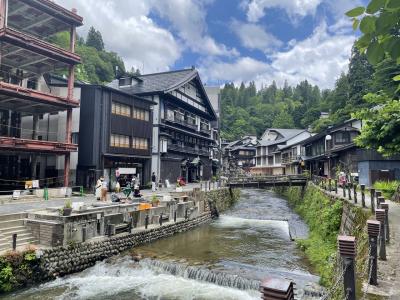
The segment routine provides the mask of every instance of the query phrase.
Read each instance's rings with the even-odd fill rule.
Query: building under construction
[[[0,186],[3,190],[7,188],[14,189],[23,185],[25,180],[41,179],[40,185],[59,185],[68,186],[70,182],[69,176],[70,166],[70,154],[77,151],[77,146],[71,139],[72,117],[72,109],[79,106],[79,101],[74,98],[74,66],[80,63],[80,57],[74,53],[77,27],[82,25],[82,18],[78,16],[75,10],[70,11],[48,0],[0,0]],[[64,71],[68,76],[68,87],[64,95],[45,88],[43,75],[57,70]],[[65,111],[65,122],[63,135],[59,133],[52,136],[41,134],[40,124],[52,115],[57,114],[61,111]],[[70,33],[70,43],[68,51],[48,42],[50,37],[54,34],[66,31]],[[50,166],[49,161],[63,163],[63,174],[59,173],[56,168]],[[30,124],[28,129],[24,124]]]

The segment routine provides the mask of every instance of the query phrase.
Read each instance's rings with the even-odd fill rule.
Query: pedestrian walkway
[[[390,299],[400,299],[400,204],[386,199],[385,202],[389,204],[389,216],[390,238],[390,243],[386,245],[387,259],[386,261],[378,260],[378,286],[367,285],[366,281],[363,284],[363,290],[367,289],[368,294],[381,296]],[[361,196],[361,192],[357,192],[357,203],[355,203],[353,190],[351,196],[352,200],[349,200],[348,195],[348,191],[346,190],[346,197],[343,197],[343,193],[341,188],[338,188],[338,192],[324,190],[322,191],[328,194],[337,197],[350,203],[357,206],[362,207]],[[366,190],[365,195],[365,201],[366,209],[371,210],[371,201],[370,192]],[[375,209],[376,207],[376,198],[375,200]],[[371,219],[375,218],[371,215]]]
[[[83,202],[87,205],[97,202],[94,194],[89,194],[85,196],[74,196],[70,198],[61,198],[46,200],[39,198],[35,201],[30,200],[26,202],[18,201],[8,203],[0,205],[0,215],[10,214],[24,212],[28,212],[32,210],[36,210],[43,209],[50,207],[61,207],[67,199],[71,199],[72,202]],[[153,192],[149,189],[150,190],[140,190],[144,198],[150,198],[153,194],[160,195],[167,195],[175,191],[175,187],[176,186],[172,185],[168,188],[163,188],[159,189],[155,192]],[[196,188],[202,187],[203,191],[205,188],[206,182],[201,183],[190,183],[181,188],[183,192],[189,192]],[[211,182],[211,189],[215,187]],[[107,198],[110,199],[110,193]]]

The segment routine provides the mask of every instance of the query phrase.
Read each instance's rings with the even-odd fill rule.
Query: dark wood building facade
[[[93,187],[98,177],[104,176],[111,189],[115,186],[118,177],[130,177],[134,175],[140,178],[141,184],[146,184],[150,181],[152,133],[152,114],[153,102],[109,87],[94,85],[82,86],[81,94],[79,148],[77,175],[77,182],[87,187]]]
[[[153,110],[153,127],[152,170],[157,176],[158,180],[164,183],[166,179],[173,185],[181,175],[187,182],[211,179],[212,173],[212,163],[211,150],[215,143],[212,134],[211,122],[217,119],[215,112],[206,93],[198,73],[194,68],[176,71],[143,75],[127,78],[114,82],[113,86],[125,92],[144,97],[156,103]]]

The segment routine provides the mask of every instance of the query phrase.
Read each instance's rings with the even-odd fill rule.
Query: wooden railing
[[[260,176],[237,176],[229,178],[228,185],[232,187],[262,187],[285,186],[304,186],[307,182],[308,178],[304,175],[274,175],[276,176],[270,175],[266,176],[265,174]]]

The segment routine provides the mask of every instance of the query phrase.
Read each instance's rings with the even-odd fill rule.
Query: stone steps
[[[32,244],[37,244],[38,242],[31,232],[26,228],[25,224],[25,218],[27,217],[27,213],[15,213],[17,214],[0,215],[0,251],[8,250],[12,250],[12,238],[13,234],[17,234],[17,247]]]

